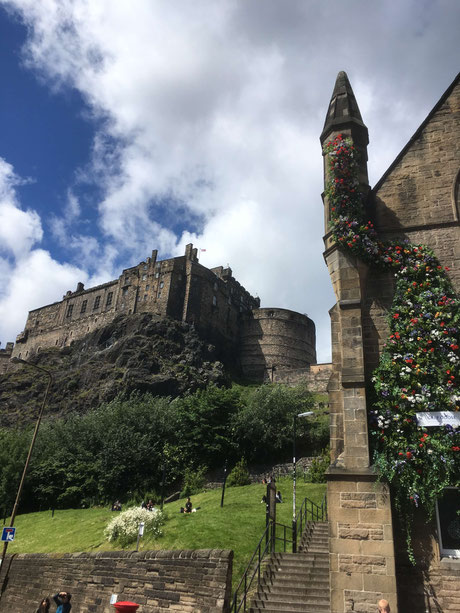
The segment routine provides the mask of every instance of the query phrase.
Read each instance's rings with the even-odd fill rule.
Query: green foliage
[[[249,485],[251,482],[246,460],[243,457],[235,466],[228,476],[226,482],[227,487]]]
[[[307,482],[314,483],[325,483],[326,479],[325,474],[330,464],[330,452],[328,447],[322,451],[320,456],[313,459],[309,469],[306,473],[305,478]]]
[[[203,489],[206,482],[206,478],[207,466],[201,466],[195,470],[188,468],[186,469],[185,474],[183,488],[181,495],[183,497],[187,497],[199,492]]]
[[[234,436],[243,455],[250,461],[266,462],[281,459],[289,455],[292,445],[293,415],[314,409],[314,403],[311,395],[301,386],[293,388],[281,385],[264,385],[246,390],[246,397],[241,409],[233,418],[233,426]],[[307,420],[298,420],[298,432],[299,445],[309,433],[309,425]],[[330,437],[327,431],[327,442]]]
[[[30,429],[24,430],[25,431],[0,429],[0,510],[3,517],[11,512],[27,454],[28,449],[32,437],[32,433]]]
[[[83,415],[75,414],[67,418],[43,421],[38,435],[21,502],[21,511],[53,508],[86,507],[119,499],[124,502],[144,500],[148,492],[156,492],[151,497],[158,500],[165,465],[165,496],[181,488],[191,493],[200,490],[204,481],[205,465],[211,469],[221,467],[226,460],[232,466],[241,456],[256,462],[286,460],[291,454],[293,414],[314,408],[312,396],[304,389],[269,385],[247,388],[238,385],[228,389],[211,385],[207,388],[176,399],[137,394],[118,398]],[[7,512],[11,512],[32,431],[0,430],[0,498]],[[327,442],[327,416],[319,414],[317,419],[311,418],[298,421],[297,439],[299,454],[312,455]]]

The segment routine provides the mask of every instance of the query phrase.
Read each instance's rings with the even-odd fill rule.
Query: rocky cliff
[[[84,412],[123,393],[128,395],[135,391],[157,395],[174,397],[186,391],[206,386],[208,382],[224,383],[224,372],[222,363],[217,360],[215,348],[201,339],[191,325],[168,319],[158,318],[151,314],[145,313],[126,316],[120,315],[109,324],[64,348],[44,350],[33,358],[34,363],[52,372],[54,379],[46,408],[46,416],[64,415],[70,412]],[[47,378],[32,367],[18,365],[16,371],[2,376],[0,380],[0,425],[8,426],[21,425],[35,418],[44,394]]]

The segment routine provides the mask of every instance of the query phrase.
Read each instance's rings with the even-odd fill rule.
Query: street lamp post
[[[297,418],[310,416],[314,413],[310,411],[294,415],[293,420],[293,507],[292,530],[292,552],[296,554],[297,548],[297,529],[296,506],[296,426]]]
[[[10,526],[13,527],[24,483],[38,431],[51,384],[53,380],[52,374],[47,370],[34,364],[18,358],[13,358],[9,361],[13,363],[21,363],[39,370],[45,373],[48,377],[48,383],[40,410],[37,417],[34,431],[25,463],[22,475],[17,492],[16,498],[10,520]],[[0,570],[5,558],[9,542],[5,541],[2,554],[0,561]]]

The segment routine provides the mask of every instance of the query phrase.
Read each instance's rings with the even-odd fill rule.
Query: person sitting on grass
[[[53,596],[53,600],[54,600],[57,606],[56,613],[69,613],[71,609],[70,598],[71,600],[71,594],[68,592],[62,591]]]
[[[192,505],[190,497],[188,497],[186,502],[185,505],[184,512],[187,513],[191,513],[192,511]]]

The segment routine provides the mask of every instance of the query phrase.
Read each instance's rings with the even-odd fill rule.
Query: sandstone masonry
[[[61,301],[30,311],[24,331],[18,335],[14,349],[10,343],[0,355],[0,369],[7,371],[9,357],[29,358],[46,347],[63,347],[110,322],[119,314],[130,314],[148,312],[160,317],[167,317],[193,324],[201,335],[215,343],[223,350],[230,351],[242,367],[243,374],[258,381],[264,381],[278,366],[284,369],[309,368],[316,360],[314,323],[305,315],[282,309],[260,309],[260,300],[252,296],[233,276],[230,268],[218,267],[209,269],[198,263],[197,252],[191,243],[186,246],[185,255],[161,261],[157,260],[157,251],[153,251],[150,257],[133,267],[124,270],[118,279],[86,290],[81,282],[74,291],[68,291]]]
[[[17,613],[21,611],[34,611],[41,599],[47,595],[51,596],[61,589],[72,593],[72,609],[82,613],[107,613],[115,611],[110,602],[111,594],[118,594],[118,601],[132,601],[141,605],[142,613],[224,613],[228,611],[231,597],[232,568],[233,552],[225,550],[178,550],[174,551],[111,552],[63,554],[19,554],[6,557],[0,576],[0,584],[3,584],[3,575],[8,568],[8,580],[0,601],[0,610],[4,613]]]
[[[331,466],[328,472],[328,500],[330,527],[331,613],[374,611],[377,600],[382,596],[390,601],[392,611],[426,610],[449,611],[458,610],[460,601],[459,560],[443,559],[435,526],[427,533],[426,516],[412,538],[419,568],[410,565],[399,535],[398,517],[392,515],[391,496],[385,484],[377,481],[371,463],[367,426],[369,403],[366,392],[388,333],[386,318],[395,291],[391,273],[377,271],[340,250],[334,241],[329,228],[330,215],[329,204],[325,197],[325,256],[337,302],[330,311],[332,340],[332,374],[328,386],[331,417]],[[460,76],[458,76],[374,188],[369,187],[367,172],[368,133],[346,74],[339,73],[330,103],[321,139],[322,144],[340,134],[352,139],[360,157],[359,187],[367,207],[366,212],[382,240],[395,239],[426,244],[434,250],[442,265],[448,267],[453,286],[460,291],[460,155],[458,133],[460,118]],[[325,164],[325,184],[329,178]]]

